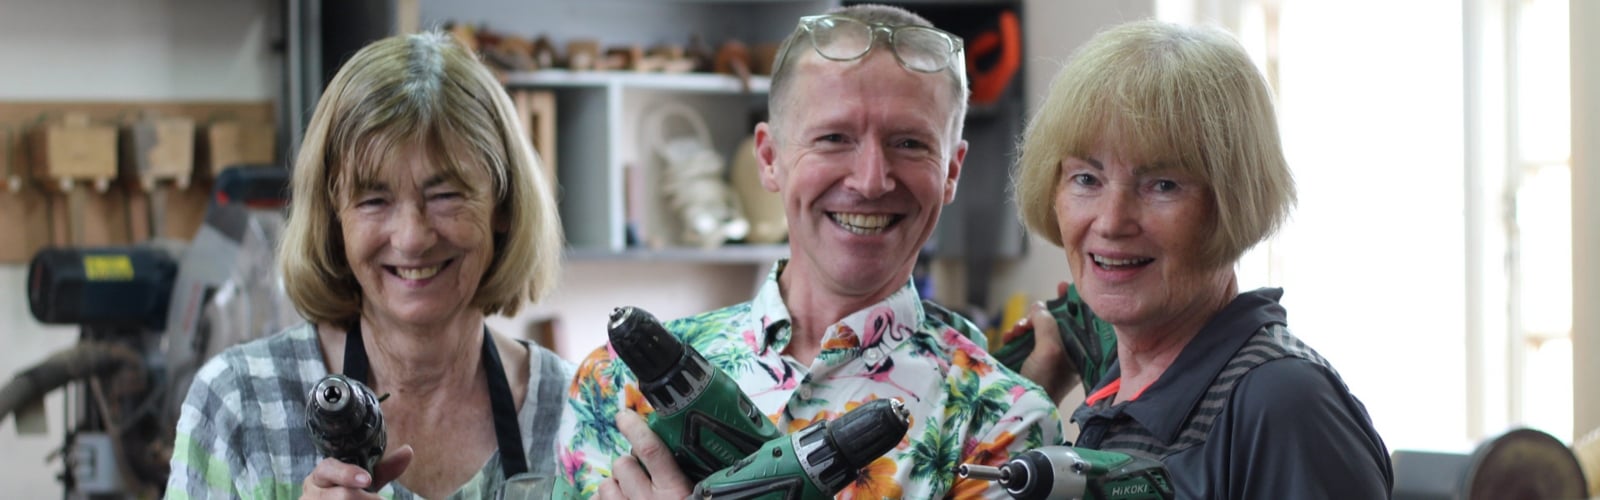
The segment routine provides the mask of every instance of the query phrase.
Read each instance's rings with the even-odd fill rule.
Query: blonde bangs
[[[347,134],[338,134],[327,146],[331,162],[329,175],[334,181],[328,185],[327,195],[331,205],[338,206],[359,188],[377,184],[385,168],[403,161],[402,155],[415,152],[426,155],[428,163],[437,169],[445,180],[464,189],[475,192],[482,187],[465,182],[469,169],[481,172],[491,180],[492,195],[498,207],[506,199],[507,183],[505,178],[506,152],[499,144],[496,131],[478,124],[491,119],[460,116],[463,105],[455,110],[430,110],[409,102],[396,106],[378,106],[367,109],[387,109],[389,116],[382,122],[352,118],[368,126],[349,129]],[[410,146],[421,146],[420,151]]]

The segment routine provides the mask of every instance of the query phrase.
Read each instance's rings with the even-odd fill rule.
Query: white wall
[[[268,29],[277,23],[267,15],[267,1],[151,0],[96,1],[92,0],[0,0],[0,91],[0,100],[269,100],[277,92],[277,65],[268,49]]]
[[[267,1],[153,0],[0,0],[0,101],[191,100],[272,100],[277,90],[278,66],[268,48],[268,33],[277,22],[270,16]],[[0,347],[0,381],[8,381],[19,371],[76,342],[78,333],[75,327],[40,325],[28,313],[25,292],[26,268],[22,265],[0,265]],[[60,461],[46,462],[46,456],[62,442],[62,398],[60,390],[47,397],[48,436],[18,436],[12,418],[0,423],[0,498],[60,498],[62,489],[54,477],[60,469]],[[13,228],[0,228],[1,235]]]

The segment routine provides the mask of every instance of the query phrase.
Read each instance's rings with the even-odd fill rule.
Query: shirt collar
[[[1238,350],[1261,328],[1270,324],[1287,324],[1286,311],[1279,303],[1282,293],[1282,288],[1263,288],[1240,294],[1213,317],[1179,354],[1170,367],[1136,399],[1126,404],[1125,412],[1137,420],[1156,437],[1168,443],[1174,442],[1183,425],[1223,368]],[[1102,385],[1120,379],[1120,364],[1105,376]]]
[[[879,360],[887,359],[893,348],[908,338],[911,332],[916,332],[924,321],[925,315],[919,294],[909,277],[903,286],[884,300],[849,315],[828,327],[823,339],[823,350],[841,349],[856,353],[865,350],[874,350],[881,354],[871,358]],[[759,289],[752,303],[750,318],[758,323],[750,326],[765,333],[757,341],[756,347],[759,354],[764,354],[769,350],[782,351],[792,338],[792,318],[783,299],[778,279],[789,259],[779,260]]]

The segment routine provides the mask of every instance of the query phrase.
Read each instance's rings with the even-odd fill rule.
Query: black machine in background
[[[26,285],[30,311],[40,323],[79,325],[80,341],[17,373],[0,391],[0,419],[16,413],[18,421],[43,414],[43,396],[57,389],[66,389],[65,437],[60,456],[65,470],[60,474],[65,498],[123,498],[160,496],[167,479],[176,423],[191,381],[202,363],[228,346],[276,331],[300,320],[281,289],[274,257],[287,199],[288,171],[276,166],[243,166],[226,169],[217,179],[201,228],[190,242],[158,240],[131,246],[42,249],[31,260]]]

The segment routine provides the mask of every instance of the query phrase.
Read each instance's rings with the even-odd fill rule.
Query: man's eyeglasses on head
[[[804,30],[817,54],[826,59],[836,61],[850,61],[861,58],[871,50],[878,34],[882,33],[898,62],[905,68],[922,73],[935,73],[956,64],[964,43],[959,37],[935,28],[909,25],[893,26],[881,23],[869,23],[845,16],[833,15],[815,15],[801,18],[798,29]],[[777,64],[782,65],[793,42],[776,58]],[[780,68],[774,68],[773,74]]]

